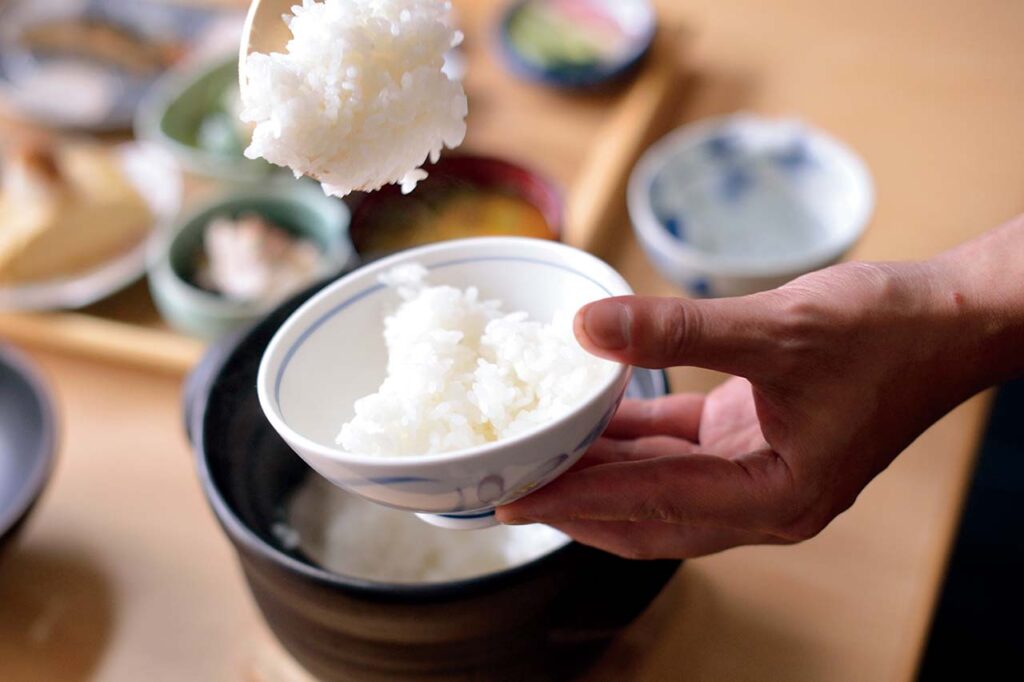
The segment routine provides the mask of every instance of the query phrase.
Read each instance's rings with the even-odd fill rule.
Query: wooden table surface
[[[62,445],[56,474],[17,549],[0,565],[0,680],[301,680],[303,676],[273,642],[248,594],[230,548],[203,501],[180,425],[178,379],[32,350],[56,390],[62,425]],[[878,185],[878,214],[855,256],[882,259],[925,257],[971,236],[1024,208],[1024,40],[1024,4],[997,0],[928,0],[843,2],[814,0],[663,0],[661,11],[684,21],[691,31],[682,45],[690,71],[674,114],[679,123],[735,109],[802,117],[848,141],[868,162]],[[687,563],[653,608],[613,645],[587,680],[904,680],[914,677],[988,406],[984,396],[961,407],[923,436],[821,536],[799,547],[742,549]],[[646,293],[672,293],[650,268],[632,241],[623,216],[621,239],[606,251],[637,288]],[[707,386],[715,377],[683,369],[672,374],[676,389]],[[538,149],[553,167],[570,167],[581,149]]]

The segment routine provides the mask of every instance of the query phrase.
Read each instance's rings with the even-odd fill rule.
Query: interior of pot
[[[203,447],[212,485],[231,513],[264,547],[310,567],[325,568],[304,550],[306,545],[295,540],[298,535],[289,514],[289,505],[296,493],[315,474],[274,431],[264,416],[254,387],[260,361],[267,345],[280,324],[305,300],[322,287],[318,285],[280,308],[252,329],[224,342],[219,352],[210,357],[190,381],[190,395],[186,395],[186,414],[193,412],[197,392],[204,393],[206,412],[204,416]],[[536,558],[559,551],[563,543],[556,543],[551,551],[536,554]],[[438,579],[420,582],[408,581],[410,587],[420,584],[439,584]],[[375,581],[371,576],[355,576],[354,582]],[[450,582],[454,583],[479,576],[466,576]]]

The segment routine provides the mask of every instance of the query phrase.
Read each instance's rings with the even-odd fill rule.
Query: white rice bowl
[[[464,141],[468,103],[461,83],[445,74],[445,53],[462,41],[462,35],[452,26],[450,1],[430,0],[303,0],[285,19],[292,34],[285,53],[250,53],[244,65],[241,120],[255,125],[251,144],[244,153],[250,158],[261,157],[274,164],[291,168],[295,174],[318,178],[329,195],[343,196],[355,190],[375,190],[386,184],[400,183],[406,193],[428,175],[420,168],[428,159],[436,161],[444,147],[454,148]]]
[[[504,312],[500,301],[482,299],[474,287],[428,286],[426,269],[415,263],[395,267],[380,278],[396,290],[402,303],[384,322],[384,339],[388,352],[387,375],[377,392],[355,401],[355,416],[342,426],[336,442],[348,453],[386,457],[398,457],[447,453],[471,448],[525,434],[570,412],[597,391],[615,369],[616,364],[589,354],[576,342],[572,327],[573,311],[557,311],[552,321],[531,321],[525,312]]]

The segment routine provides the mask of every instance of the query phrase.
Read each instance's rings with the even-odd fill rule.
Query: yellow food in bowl
[[[534,205],[519,197],[497,191],[482,189],[456,189],[416,201],[414,196],[405,198],[382,210],[369,221],[357,246],[362,253],[387,253],[432,243],[463,238],[486,236],[517,236],[548,239],[556,238],[542,212]]]

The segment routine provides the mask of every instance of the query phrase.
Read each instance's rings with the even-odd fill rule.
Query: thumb
[[[694,301],[686,299],[632,296],[604,299],[584,306],[575,317],[575,334],[581,345],[595,355],[627,364],[655,369],[677,366],[696,366],[755,379],[767,369],[766,352],[774,346],[777,336],[771,332],[776,318],[771,301],[760,295],[739,298]]]

